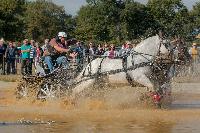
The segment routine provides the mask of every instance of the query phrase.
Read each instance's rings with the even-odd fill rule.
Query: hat
[[[64,32],[59,32],[58,35],[58,37],[61,37],[66,38],[67,36],[68,35]]]

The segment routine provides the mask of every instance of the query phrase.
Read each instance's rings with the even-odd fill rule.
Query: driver
[[[56,58],[56,62],[58,65],[62,65],[61,64],[66,68],[68,67],[68,63],[66,55],[65,57],[66,53],[70,50],[68,49],[67,49],[63,42],[65,41],[64,38],[66,37],[66,33],[64,32],[62,32],[62,35],[59,31],[58,38],[58,39],[55,38],[51,39],[49,43],[46,42],[46,46],[47,46],[45,50],[44,48],[44,54],[45,60],[43,60],[47,63],[49,70],[50,68],[50,72],[52,72],[54,68],[52,61],[52,58]]]

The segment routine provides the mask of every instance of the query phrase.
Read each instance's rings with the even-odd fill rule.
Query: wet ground
[[[23,99],[19,100],[15,98],[14,89],[17,83],[11,82],[0,82],[0,133],[41,133],[39,132],[46,133],[86,133],[90,132],[99,133],[150,133],[200,133],[200,83],[196,82],[173,83],[173,102],[167,109],[157,109],[146,107],[140,107],[137,102],[131,102],[135,100],[133,90],[127,87],[123,88],[118,88],[111,92],[107,93],[103,99],[82,99],[75,105],[65,99],[48,101],[39,101],[32,99]]]

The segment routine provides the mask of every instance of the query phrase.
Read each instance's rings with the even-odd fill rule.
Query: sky
[[[51,0],[58,5],[60,5],[64,6],[67,13],[73,15],[73,16],[77,14],[77,12],[80,8],[82,5],[86,5],[86,0]],[[192,9],[192,6],[197,2],[199,2],[199,0],[183,0],[183,1],[188,8],[191,9]],[[143,4],[147,3],[148,0],[134,0],[139,2],[141,3],[145,3]]]

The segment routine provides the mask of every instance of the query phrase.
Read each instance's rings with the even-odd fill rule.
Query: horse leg
[[[129,73],[129,74],[131,78],[132,79],[136,82],[137,82],[142,85],[146,86],[150,91],[153,91],[154,89],[154,85],[153,84],[147,76],[143,73],[139,73],[134,71],[134,72]]]

